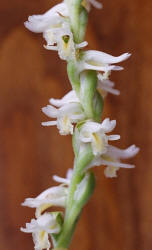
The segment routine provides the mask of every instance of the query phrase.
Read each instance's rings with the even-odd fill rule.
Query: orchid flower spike
[[[107,152],[104,154],[100,156],[95,157],[91,163],[87,166],[86,171],[94,166],[106,165],[108,167],[106,167],[104,172],[105,176],[110,178],[115,177],[117,177],[117,171],[121,168],[126,168],[130,169],[135,167],[134,165],[130,164],[123,163],[122,164],[121,159],[128,159],[133,157],[139,152],[139,148],[134,145],[131,146],[126,149],[123,150],[113,146],[109,145],[108,144]]]
[[[122,67],[113,65],[113,64],[121,62],[129,58],[131,54],[127,53],[125,53],[117,57],[112,56],[103,52],[98,51],[94,50],[89,50],[84,52],[81,60],[77,62],[78,71],[81,72],[84,70],[92,70],[101,71],[105,72],[113,70],[121,70],[124,68]]]
[[[47,116],[52,118],[56,118],[56,121],[41,122],[43,126],[48,126],[57,125],[61,135],[73,134],[73,127],[72,123],[76,123],[86,118],[82,107],[78,99],[73,91],[72,91],[60,100],[50,99],[50,102],[54,105],[60,108],[58,109],[56,108],[51,105],[47,105],[47,107],[42,108],[42,110]],[[73,102],[72,99],[73,95],[74,97]],[[70,102],[70,106],[69,104]]]
[[[91,121],[87,121],[87,122],[83,124],[80,130],[79,139],[81,143],[91,143],[92,147],[93,154],[96,156],[98,155],[98,156],[106,153],[107,151],[108,145],[108,141],[111,140],[116,140],[120,139],[120,136],[118,135],[106,135],[106,133],[108,133],[112,131],[115,127],[116,125],[116,121],[114,120],[110,121],[109,118],[106,118],[101,124],[96,122]]]
[[[55,214],[51,213],[46,213],[42,215],[37,219],[32,219],[30,223],[26,223],[26,228],[21,228],[21,231],[28,233],[32,233],[34,244],[35,242],[35,249],[38,250],[46,249],[49,250],[50,248],[50,244],[48,234],[56,234],[60,232],[61,228],[59,224],[57,223]]]
[[[124,68],[115,64],[122,62],[131,56],[128,52],[116,57],[106,53],[94,50],[81,51],[88,43],[82,39],[85,35],[88,18],[88,13],[91,9],[91,5],[97,8],[102,8],[102,4],[96,0],[63,0],[63,3],[58,4],[42,15],[36,15],[30,16],[24,24],[26,28],[33,32],[42,33],[47,45],[43,46],[48,50],[57,51],[60,58],[67,61],[67,73],[73,89],[60,99],[51,98],[48,105],[42,108],[43,113],[54,120],[42,122],[42,126],[51,126],[56,125],[61,135],[73,134],[72,141],[75,156],[73,169],[69,169],[65,178],[55,175],[52,179],[60,184],[57,186],[51,187],[44,191],[35,198],[28,198],[21,204],[36,209],[35,215],[36,219],[32,219],[30,223],[26,223],[26,227],[20,230],[27,233],[32,233],[35,246],[35,250],[50,249],[51,245],[49,238],[53,244],[53,250],[69,249],[70,242],[77,222],[83,208],[93,193],[95,185],[95,178],[93,173],[88,170],[94,166],[105,165],[104,173],[106,177],[116,177],[119,168],[134,168],[134,165],[123,163],[121,160],[133,157],[138,153],[139,148],[133,145],[123,150],[110,145],[108,142],[120,139],[120,135],[115,134],[109,135],[108,133],[112,132],[116,125],[116,120],[105,119],[99,123],[103,110],[103,98],[109,93],[116,95],[120,94],[119,90],[115,89],[115,84],[108,79],[112,70],[121,70]],[[65,208],[65,218],[61,212],[48,212],[52,206]]]

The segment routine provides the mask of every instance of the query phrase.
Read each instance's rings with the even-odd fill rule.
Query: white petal
[[[59,14],[57,13],[61,13],[63,15],[67,15],[67,8],[65,4],[63,3],[62,3],[55,6],[45,13],[41,15],[37,15],[29,16],[28,21],[25,22],[25,27],[31,31],[39,33],[46,31],[51,25],[53,26],[58,23],[61,22],[61,18]]]
[[[48,233],[59,233],[60,229],[56,221],[55,215],[54,217],[53,214],[49,213],[44,213],[44,214],[40,216],[37,220],[37,224],[39,228],[44,230]]]
[[[58,47],[53,45],[44,45],[44,48],[48,50],[58,51]]]
[[[69,92],[62,98],[60,99],[55,99],[51,98],[49,101],[51,104],[57,107],[60,107],[66,104],[68,104],[72,102],[78,102],[78,103],[80,102],[74,90],[73,90]]]
[[[115,83],[107,79],[102,79],[102,75],[103,74],[99,73],[97,74],[99,82],[98,80],[98,86],[101,87],[99,86],[103,87],[102,86],[114,87],[115,85]]]
[[[64,135],[73,134],[73,126],[71,121],[67,115],[61,117],[59,118],[58,118],[57,122],[57,126],[61,135]]]
[[[88,143],[92,141],[91,137],[87,138],[87,137],[80,136],[80,140],[85,143]]]
[[[68,185],[70,184],[70,180],[65,178],[60,177],[56,175],[53,175],[53,180],[55,180],[57,182],[62,183]]]
[[[53,179],[57,182],[62,183],[68,185],[70,185],[71,179],[72,179],[73,169],[68,169],[66,176],[66,178],[63,178],[56,175],[53,175]]]
[[[116,89],[110,88],[112,87],[105,86],[104,85],[101,89],[105,91],[114,95],[120,95],[120,91]]]
[[[91,70],[102,71],[117,70],[122,70],[123,68],[122,67],[118,67],[113,65],[107,66],[109,65],[101,66],[97,66],[87,63],[83,63],[81,67],[78,68],[80,68],[80,72],[84,70]]]
[[[109,133],[110,132],[115,128],[116,124],[116,120],[111,120],[111,122],[109,118],[108,118],[104,119],[104,120],[101,124],[101,128],[105,131],[103,132]]]
[[[66,177],[69,181],[70,179],[71,181],[73,173],[73,169],[69,168],[67,172]]]
[[[96,122],[90,121],[88,121],[82,126],[80,134],[81,133],[85,132],[89,133],[93,133],[97,132],[101,130],[101,124]]]
[[[98,74],[98,80],[99,78],[98,85],[98,87],[97,87],[99,90],[99,92],[101,88],[101,92],[103,90],[110,93],[115,95],[119,95],[120,93],[120,91],[116,89],[113,88],[115,84],[113,84],[115,83],[109,80],[100,80],[100,78],[103,76],[100,74]]]
[[[76,44],[76,48],[79,49],[86,47],[88,44],[88,42],[86,41],[83,42],[78,44]]]
[[[89,50],[85,52],[85,57],[84,55],[85,60],[89,60],[90,62],[90,60],[104,64],[109,64],[118,63],[123,61],[127,59],[132,55],[128,53],[125,53],[117,57],[112,56],[106,53],[94,50]]]
[[[95,0],[88,0],[88,2],[90,2],[95,8],[100,9],[103,7],[101,3]]]
[[[112,140],[111,141],[115,140],[119,140],[120,139],[120,135],[110,135],[109,137],[108,135],[108,140]]]
[[[42,20],[36,18],[36,15],[30,16],[28,19],[28,21],[24,22],[25,27],[31,31],[37,33],[42,33],[46,31],[49,27],[50,25],[54,26],[56,24],[61,22],[60,18],[57,13],[55,18],[55,16],[51,16],[50,18],[45,18]]]
[[[70,103],[70,105],[68,104],[63,105],[59,110],[59,112],[58,116],[63,117],[61,116],[68,115],[68,117],[70,117],[74,115],[78,115],[83,114],[82,107],[80,103]]]
[[[118,167],[108,166],[107,166],[104,171],[105,176],[108,178],[112,178],[117,177],[117,171],[120,169]]]
[[[57,121],[49,121],[47,122],[42,122],[41,125],[44,126],[52,126],[57,125]]]
[[[129,147],[128,148],[123,150],[113,146],[109,146],[108,152],[110,156],[114,157],[118,159],[125,159],[133,157],[139,152],[139,148],[134,145],[133,145]]]
[[[65,2],[62,2],[54,6],[48,11],[44,14],[45,17],[49,17],[53,15],[52,14],[60,13],[61,14],[64,16],[67,16],[68,15],[67,4],[66,6]]]
[[[42,108],[42,112],[49,117],[54,118],[56,118],[58,115],[58,110],[52,106],[50,105],[45,106],[47,107]]]
[[[105,165],[110,166],[122,168],[135,168],[135,166],[130,164],[121,163],[121,162],[112,161],[108,160],[110,161],[102,159],[101,161],[101,165]]]
[[[29,207],[36,208],[42,205],[47,203],[51,203],[53,205],[60,206],[64,206],[65,204],[65,198],[67,194],[67,188],[60,186],[56,186],[58,187],[52,187],[48,189],[43,192],[38,196],[35,198],[29,198],[25,199],[24,203],[22,203],[23,206],[27,206]]]

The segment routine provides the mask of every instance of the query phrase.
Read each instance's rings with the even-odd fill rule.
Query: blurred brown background
[[[116,87],[122,92],[119,97],[109,95],[105,103],[104,115],[117,120],[117,127],[115,132],[121,134],[121,140],[117,145],[124,148],[134,143],[141,147],[140,154],[130,162],[136,164],[136,170],[120,170],[118,179],[105,179],[102,166],[94,169],[97,177],[97,184],[95,192],[82,214],[70,250],[152,250],[152,153],[151,145],[152,141],[152,117],[151,113],[152,105],[152,88],[151,84],[152,74],[152,1],[127,0],[102,0],[104,9],[100,11],[93,8],[91,12],[87,36],[89,43],[89,48],[100,50],[116,55],[126,52],[131,52],[132,56],[128,61],[123,63],[125,71],[112,73],[112,78],[116,83]],[[64,176],[67,169],[73,165],[73,154],[71,146],[71,136],[61,137],[55,127],[43,128],[39,123],[46,120],[40,109],[47,104],[50,97],[59,98],[71,89],[66,73],[66,64],[58,58],[57,53],[45,50],[42,45],[45,43],[40,35],[32,34],[24,28],[23,23],[29,15],[42,13],[58,2],[49,0],[32,0],[28,1],[22,0],[1,1],[0,10],[0,78],[1,82],[0,99],[0,181],[1,185],[0,192],[0,249],[11,250],[19,249],[30,250],[34,248],[30,234],[20,233],[19,228],[29,221],[34,214],[33,209],[21,207],[20,203],[27,197],[34,197],[50,186],[56,184],[50,179],[53,174]]]

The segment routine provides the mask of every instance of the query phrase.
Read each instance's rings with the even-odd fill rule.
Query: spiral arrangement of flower
[[[110,134],[116,126],[116,121],[106,118],[101,122],[104,100],[108,92],[115,95],[120,95],[120,91],[114,88],[114,83],[109,80],[110,75],[113,70],[121,70],[124,68],[114,65],[127,59],[131,54],[125,53],[117,57],[95,50],[84,50],[88,43],[84,39],[88,18],[88,14],[91,9],[91,5],[97,8],[102,8],[101,4],[95,0],[64,0],[62,3],[58,4],[42,15],[36,15],[30,16],[25,24],[26,28],[33,32],[42,33],[46,43],[44,47],[48,50],[53,50],[57,51],[60,58],[67,61],[67,72],[72,88],[62,99],[55,99],[51,98],[48,105],[41,110],[51,119],[51,121],[43,122],[42,126],[52,126],[56,125],[61,135],[72,135],[73,148],[75,156],[73,169],[69,169],[66,178],[53,175],[53,179],[60,184],[54,187],[50,187],[35,198],[27,198],[22,205],[34,208],[36,209],[35,217],[31,222],[26,224],[26,228],[21,228],[22,232],[32,233],[36,250],[50,249],[52,243],[53,250],[68,250],[74,230],[83,208],[92,194],[95,186],[95,178],[93,172],[91,171],[92,167],[104,165],[105,167],[104,172],[105,176],[111,178],[117,176],[117,171],[121,168],[134,168],[134,165],[124,163],[120,161],[135,156],[140,149],[134,145],[122,150],[111,145],[109,141],[120,140],[120,135]],[[46,210],[53,206],[57,206],[65,208],[65,213],[57,211],[51,212]]]

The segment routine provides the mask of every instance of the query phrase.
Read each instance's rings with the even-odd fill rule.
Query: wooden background
[[[84,210],[71,246],[70,250],[152,250],[152,146],[152,117],[151,113],[152,105],[152,88],[151,84],[152,76],[152,0],[141,2],[137,0],[103,0],[104,9],[100,11],[95,9],[91,11],[87,37],[89,48],[100,50],[116,55],[126,52],[131,52],[132,56],[128,61],[123,63],[125,71],[113,73],[112,78],[116,83],[116,87],[122,92],[119,97],[109,95],[105,103],[104,115],[117,120],[116,132],[121,134],[121,140],[117,145],[124,148],[134,143],[141,148],[140,154],[130,162],[136,164],[136,170],[120,170],[118,179],[105,179],[102,167],[96,168],[97,184],[94,195]],[[32,34],[24,28],[23,23],[30,14],[42,13],[52,6],[56,2],[47,0],[6,0],[1,2],[0,9],[0,79],[1,83],[0,94],[0,184],[0,249],[11,250],[19,249],[26,250],[33,250],[31,235],[19,232],[19,228],[29,221],[34,214],[32,209],[19,206],[26,197],[34,197],[48,187],[55,184],[50,178],[54,174],[64,176],[68,168],[72,166],[73,160],[73,154],[71,146],[71,136],[61,137],[55,127],[42,128],[39,122],[47,120],[40,108],[47,104],[50,97],[59,98],[71,89],[67,78],[65,62],[60,60],[55,52],[47,51],[42,46],[43,42],[41,35]]]

